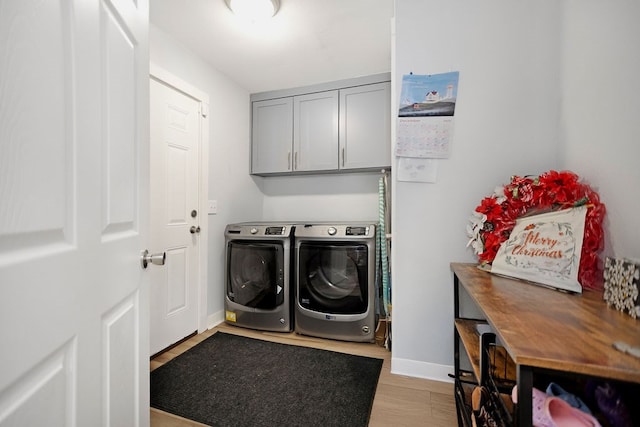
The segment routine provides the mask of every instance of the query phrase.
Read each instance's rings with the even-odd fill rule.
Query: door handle
[[[161,265],[165,265],[166,256],[166,252],[156,253],[151,255],[148,250],[144,250],[141,254],[141,265],[143,269],[146,269],[149,264]]]
[[[189,231],[190,231],[191,234],[200,233],[201,229],[199,226],[191,226]]]

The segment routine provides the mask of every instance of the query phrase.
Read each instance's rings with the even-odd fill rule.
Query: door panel
[[[148,216],[148,46],[148,3],[144,0],[119,2],[67,0],[50,1],[6,0],[0,1],[0,87],[3,91],[0,106],[0,303],[0,333],[3,349],[0,353],[0,425],[147,425],[149,421],[148,370],[148,294],[138,256],[147,244]]]
[[[185,147],[175,146],[169,143],[165,145],[166,153],[166,164],[168,175],[172,179],[167,179],[166,206],[167,206],[166,213],[167,213],[166,224],[177,225],[186,225],[188,204],[187,198],[188,194],[186,181],[188,168],[189,152]]]
[[[134,420],[138,420],[140,409],[146,412],[147,408],[138,408],[137,360],[142,356],[137,345],[140,333],[137,321],[139,314],[139,299],[137,293],[127,298],[103,316],[103,344],[105,365],[103,367],[105,377],[109,379],[103,386],[103,395],[106,400],[109,410],[105,415],[105,425],[120,426],[128,425]]]
[[[167,315],[172,315],[181,310],[188,309],[188,298],[189,294],[187,286],[188,284],[188,278],[186,277],[187,269],[187,257],[188,249],[184,247],[180,248],[174,248],[167,250],[167,270],[168,278],[167,282],[172,285],[167,288],[168,292],[167,299]]]
[[[76,393],[75,382],[75,341],[70,341],[44,359],[18,381],[3,391],[0,406],[0,421],[5,425],[25,426],[42,424],[42,419],[46,419],[49,425],[68,425],[72,415],[71,411],[67,409],[69,396],[75,397]]]
[[[195,231],[206,218],[206,213],[199,212],[199,192],[201,127],[200,102],[162,82],[152,78],[150,82],[151,94],[151,181],[157,184],[151,187],[152,208],[151,225],[154,232],[152,236],[152,246],[160,248],[167,254],[165,265],[152,272],[151,298],[151,355],[156,353],[198,330],[198,305],[200,232]]]
[[[2,90],[2,106],[0,110],[0,142],[1,146],[0,169],[0,266],[20,260],[52,255],[62,250],[70,250],[74,242],[75,218],[74,201],[75,175],[71,166],[75,155],[75,145],[72,135],[72,113],[74,106],[70,68],[72,44],[71,31],[71,11],[69,2],[48,2],[40,7],[33,1],[3,1],[0,5],[0,49],[4,58],[0,62],[0,86]],[[45,97],[39,95],[37,103],[23,92],[28,84],[33,94],[49,94]],[[39,117],[39,126],[34,126],[33,117]],[[39,33],[34,33],[31,28],[35,24],[39,29]],[[21,25],[28,19],[30,25]],[[40,67],[48,71],[41,74]]]
[[[130,143],[135,137],[135,112],[136,107],[135,76],[130,72],[135,66],[135,41],[131,39],[125,26],[105,3],[101,3],[100,8],[103,51],[102,58],[106,69],[101,84],[103,109],[106,113],[104,118],[105,124],[102,137],[103,145],[102,170],[104,175],[102,180],[104,239],[115,238],[117,233],[134,230],[135,204],[135,186],[131,185],[136,179],[136,146]]]

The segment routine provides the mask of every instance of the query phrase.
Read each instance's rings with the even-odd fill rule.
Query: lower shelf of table
[[[484,404],[484,408],[483,417],[490,417],[495,423],[495,425],[502,427],[509,427],[514,425],[515,406],[512,404],[510,395],[493,390],[489,387],[485,387],[485,395],[487,399]],[[458,422],[460,426],[469,427],[474,425],[473,419],[476,415],[473,410],[473,400],[472,396],[475,389],[481,386],[461,380],[456,380],[455,385],[455,393],[456,407],[458,415]],[[475,425],[482,425],[478,418]]]

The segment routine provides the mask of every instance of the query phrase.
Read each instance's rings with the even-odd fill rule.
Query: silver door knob
[[[199,226],[191,226],[190,228],[190,232],[191,234],[200,233],[201,229]]]
[[[141,265],[143,269],[146,269],[149,264],[161,265],[165,265],[166,256],[166,252],[151,254],[146,250],[144,250],[141,255]]]

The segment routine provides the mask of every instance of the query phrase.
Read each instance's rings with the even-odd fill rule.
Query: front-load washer
[[[373,341],[376,321],[375,300],[375,224],[371,222],[343,224],[306,224],[296,226],[294,233],[295,249],[295,275],[296,279],[294,313],[296,333],[339,340],[368,342]]]
[[[289,332],[293,330],[291,295],[292,291],[290,276],[291,272],[292,232],[294,227],[290,224],[282,223],[263,223],[251,223],[229,224],[225,230],[226,254],[225,283],[225,317],[226,323],[242,327],[266,331]]]

